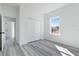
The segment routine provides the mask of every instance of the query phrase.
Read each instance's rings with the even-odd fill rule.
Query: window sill
[[[60,33],[51,33],[51,35],[56,36],[60,36]]]

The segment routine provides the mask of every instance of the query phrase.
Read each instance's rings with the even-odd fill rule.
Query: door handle
[[[5,32],[0,32],[0,34],[5,34]]]

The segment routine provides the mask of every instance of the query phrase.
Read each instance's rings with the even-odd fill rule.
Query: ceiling
[[[20,3],[1,3],[3,4],[12,6],[17,7],[21,6],[20,5]]]

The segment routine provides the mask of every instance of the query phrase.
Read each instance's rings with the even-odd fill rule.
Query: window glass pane
[[[51,20],[51,24],[53,27],[56,26],[60,26],[60,19],[57,15],[55,18],[54,16]]]
[[[52,17],[51,20],[50,24],[51,26],[51,34],[56,35],[60,35],[59,29],[60,25],[60,20],[59,16],[54,16],[56,17]]]

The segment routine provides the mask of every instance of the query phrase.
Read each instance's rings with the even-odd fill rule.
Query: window
[[[59,16],[54,16],[56,17],[52,17],[50,20],[50,34],[55,35],[60,35],[60,20]]]

